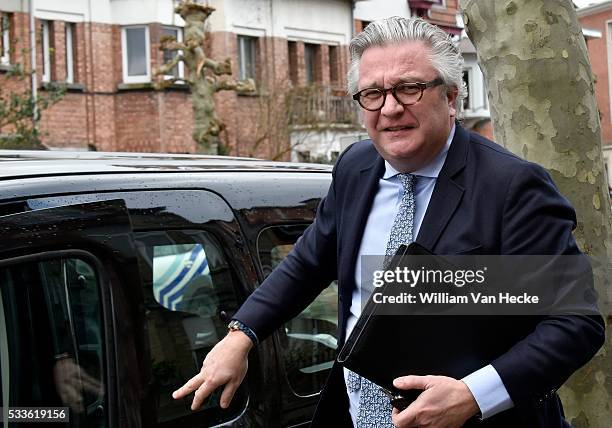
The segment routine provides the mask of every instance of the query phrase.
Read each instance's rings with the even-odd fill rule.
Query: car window
[[[285,324],[281,340],[283,360],[288,381],[295,394],[305,396],[317,393],[321,390],[326,380],[334,360],[337,346],[337,302],[338,296],[337,283],[334,281],[303,311],[296,317]],[[267,276],[288,254],[307,226],[303,225],[270,226],[260,233],[257,242],[257,248],[263,274]]]
[[[0,330],[1,341],[9,350],[0,356],[3,398],[2,407],[66,407],[70,409],[69,422],[57,426],[84,427],[107,427],[107,395],[105,355],[105,346],[99,276],[92,261],[75,257],[47,257],[43,260],[5,264],[0,269]]]
[[[203,410],[194,414],[190,409],[191,396],[179,401],[171,399],[171,393],[199,372],[204,358],[214,345],[224,337],[227,331],[228,317],[236,311],[239,305],[235,290],[236,281],[218,240],[210,233],[202,231],[177,230],[144,232],[136,234],[136,243],[143,257],[144,264],[141,270],[143,279],[146,320],[152,377],[150,384],[157,413],[154,418],[158,426],[175,426],[179,421],[182,427],[206,426],[220,423],[236,417],[246,407],[247,396],[245,382],[236,395],[229,410],[221,410],[218,405],[220,390],[207,400]]]

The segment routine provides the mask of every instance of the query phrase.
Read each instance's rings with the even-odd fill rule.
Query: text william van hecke
[[[494,304],[535,304],[539,303],[539,296],[526,293],[515,295],[508,292],[500,292],[496,295],[489,295],[478,292],[471,292],[466,295],[454,295],[446,292],[426,293],[420,292],[419,297],[421,303],[431,304],[435,304],[439,303],[444,304],[448,303],[453,304],[471,303]]]
[[[539,304],[539,296],[526,293],[515,295],[508,292],[500,292],[496,295],[490,295],[478,292],[471,292],[464,295],[456,295],[446,292],[418,292],[418,301],[422,304],[498,304]],[[373,296],[374,303],[378,304],[382,303],[391,304],[412,304],[417,303],[417,297],[412,293],[403,292],[396,295],[387,296],[381,293],[375,293]]]

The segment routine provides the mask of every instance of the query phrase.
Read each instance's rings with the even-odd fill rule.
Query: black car
[[[333,283],[305,311],[251,351],[247,376],[228,410],[219,409],[219,390],[198,413],[190,410],[191,397],[175,401],[170,393],[198,372],[205,354],[226,334],[228,322],[243,301],[288,252],[313,218],[317,205],[331,183],[331,166],[281,163],[248,159],[178,155],[0,151],[0,405],[3,409],[68,407],[70,421],[54,426],[87,427],[182,427],[229,426],[252,427],[301,426],[308,423],[336,351],[337,289]]]

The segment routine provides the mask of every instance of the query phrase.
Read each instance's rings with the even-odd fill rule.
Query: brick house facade
[[[395,5],[403,16],[419,14],[453,32],[459,31],[456,25],[457,0],[378,0],[357,3],[347,0],[206,0],[216,10],[208,20],[207,54],[216,60],[231,59],[234,77],[255,77],[258,89],[255,95],[224,90],[215,96],[217,114],[227,127],[220,136],[233,155],[289,159],[295,135],[308,135],[314,147],[304,149],[304,153],[315,152],[325,138],[333,141],[323,152],[337,152],[364,132],[358,121],[358,110],[345,92],[348,67],[348,44],[355,28],[381,16],[353,17],[353,8],[366,2],[390,16],[389,5]],[[183,20],[172,12],[173,0],[158,0],[156,8],[143,10],[143,0],[101,1],[92,6],[83,0],[67,4],[59,0],[47,0],[43,9],[35,9],[37,79],[39,91],[44,94],[46,82],[67,82],[68,91],[62,100],[43,112],[40,127],[44,144],[52,149],[195,153],[197,148],[191,137],[193,118],[189,87],[178,84],[164,90],[154,90],[151,83],[153,73],[164,61],[164,52],[160,50],[160,38],[169,30],[180,34]],[[13,64],[21,64],[30,71],[30,36],[28,2],[8,0],[0,9],[3,19],[3,51],[0,66],[0,83],[6,92],[29,89],[30,82],[9,79],[7,71]],[[128,39],[133,42],[147,42],[133,59],[127,52]],[[313,118],[326,121],[325,128],[312,139]],[[130,66],[146,68],[146,72],[135,80],[130,77]],[[280,123],[284,110],[290,110],[291,124]],[[305,93],[299,90],[304,87],[313,88]]]
[[[43,57],[43,21],[48,28],[50,65],[49,76],[51,82],[66,82],[67,73],[66,60],[66,26],[71,25],[73,29],[72,51],[73,83],[69,83],[65,97],[59,102],[43,112],[40,127],[45,145],[51,148],[66,148],[93,149],[105,151],[144,151],[193,152],[196,148],[190,136],[192,118],[188,91],[183,88],[177,90],[155,91],[148,87],[140,88],[122,84],[121,51],[121,30],[120,26],[91,22],[78,22],[74,23],[58,20],[42,20],[37,18],[35,23],[37,42],[37,75],[39,90],[43,94],[46,86],[43,80],[45,61]],[[10,51],[10,64],[22,64],[27,70],[31,70],[29,47],[30,43],[29,14],[22,12],[7,13],[12,44]],[[150,24],[151,41],[150,45],[151,67],[155,69],[161,62],[161,53],[159,49],[159,24]],[[4,74],[0,76],[2,86],[19,84]],[[23,81],[16,90],[29,88],[31,82]]]
[[[133,83],[125,81],[125,43],[121,32],[133,23],[125,24],[96,22],[95,16],[88,20],[74,11],[75,20],[49,19],[39,10],[35,12],[37,80],[40,94],[45,92],[45,80],[52,82],[67,82],[67,49],[72,51],[72,79],[64,99],[43,112],[40,127],[44,144],[53,149],[72,148],[111,151],[174,152],[194,153],[197,149],[191,137],[193,117],[189,88],[185,85],[175,85],[170,89],[156,91],[149,82]],[[335,42],[273,36],[265,27],[253,38],[256,55],[255,77],[259,88],[255,95],[224,91],[216,95],[217,113],[227,127],[221,137],[229,146],[231,154],[273,157],[286,148],[287,141],[266,141],[267,130],[262,129],[261,117],[268,115],[268,104],[275,104],[271,97],[280,97],[286,89],[310,83],[339,90],[344,89],[347,66],[347,43],[350,38],[350,1],[334,0],[334,12],[347,22],[348,30],[334,36]],[[31,70],[29,49],[30,43],[29,14],[18,6],[1,11],[4,23],[3,30],[8,27],[8,60],[0,64],[0,83],[6,92],[29,89],[30,82],[9,78],[7,71],[13,64],[22,64],[26,70]],[[209,29],[208,55],[215,59],[231,58],[234,76],[239,76],[238,42],[242,32],[216,20]],[[132,22],[146,26],[149,65],[148,76],[163,63],[163,52],[159,50],[164,20],[143,23],[142,18],[133,13]],[[313,75],[307,83],[305,48],[307,44],[316,47]],[[228,12],[228,3],[236,9],[241,0],[211,1],[224,15]],[[312,1],[313,12],[320,13],[323,1]],[[72,48],[67,48],[67,26],[71,30]],[[304,28],[299,30],[316,39],[316,33]],[[182,20],[176,14],[172,20],[182,27]],[[167,9],[171,10],[172,1],[168,0]],[[289,49],[295,45],[291,59]],[[284,159],[290,155],[285,149]],[[245,27],[247,33],[253,29]]]

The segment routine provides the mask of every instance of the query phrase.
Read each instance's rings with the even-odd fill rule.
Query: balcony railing
[[[290,120],[290,124],[294,126],[316,126],[321,127],[339,125],[359,126],[360,122],[360,113],[358,105],[348,96],[340,91],[335,91],[329,87],[321,87],[309,86],[311,87],[295,88],[291,89],[287,95],[287,105],[289,109]]]

